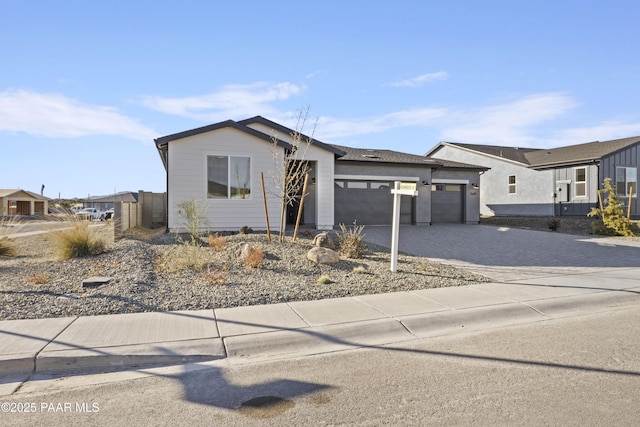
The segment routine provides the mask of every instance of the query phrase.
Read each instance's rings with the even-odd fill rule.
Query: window
[[[516,194],[516,175],[509,175],[508,180],[508,193],[511,194]]]
[[[251,178],[250,157],[232,156],[207,156],[207,197],[215,199],[249,199],[251,194]]]
[[[586,197],[587,195],[586,185],[587,169],[585,168],[576,168],[575,171],[575,197]]]
[[[630,167],[616,167],[616,195],[624,197],[633,196],[637,195],[637,169]]]
[[[392,185],[388,182],[371,182],[370,184],[370,188],[373,190],[390,190],[391,186]]]
[[[347,188],[350,189],[366,189],[368,188],[367,183],[366,181],[348,181],[347,184]]]

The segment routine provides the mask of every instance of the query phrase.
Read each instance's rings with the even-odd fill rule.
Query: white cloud
[[[243,85],[226,85],[216,92],[204,95],[178,98],[150,97],[143,98],[143,105],[154,110],[169,114],[205,121],[221,121],[233,118],[244,118],[256,115],[281,115],[278,111],[268,104],[273,102],[285,100],[303,91],[306,87],[287,82],[276,83],[258,82],[253,84]]]
[[[411,79],[402,80],[390,83],[389,86],[396,87],[420,87],[437,80],[444,80],[448,78],[448,73],[444,71],[439,71],[439,72],[423,74],[418,76]]]
[[[155,132],[133,119],[120,114],[115,108],[109,107],[83,104],[78,101],[59,94],[50,94],[38,93],[25,90],[8,90],[0,93],[0,131],[21,132],[37,136],[54,137],[78,137],[96,135],[114,135],[149,142],[153,140]]]
[[[604,141],[635,136],[640,136],[640,122],[630,123],[626,123],[612,120],[603,122],[594,126],[566,129],[556,133],[548,140],[548,147],[553,147],[583,143],[595,141]]]

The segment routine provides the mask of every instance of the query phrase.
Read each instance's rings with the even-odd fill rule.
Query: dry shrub
[[[50,278],[48,274],[44,273],[35,273],[37,274],[32,274],[27,277],[27,279],[28,283],[36,285],[45,284],[50,283]]]
[[[59,232],[56,235],[58,242],[58,251],[61,258],[64,259],[76,258],[99,254],[105,251],[105,244],[103,240],[96,238],[90,229],[88,223],[75,221],[70,228]]]
[[[216,232],[215,234],[211,235],[208,236],[208,241],[209,247],[213,249],[216,252],[221,252],[225,250],[227,246],[227,238],[223,236],[218,236],[220,235]]]
[[[208,268],[207,271],[202,273],[201,276],[205,284],[210,285],[221,285],[226,283],[227,277],[227,273],[223,271],[218,270],[210,271]]]
[[[176,272],[188,269],[203,270],[211,265],[211,261],[206,250],[196,243],[190,242],[176,246],[170,250],[159,255],[155,261],[156,269],[161,272]]]
[[[251,268],[258,268],[262,266],[262,263],[265,256],[263,249],[259,247],[248,246],[247,251],[245,258],[245,266]]]
[[[334,282],[326,275],[322,275],[317,279],[317,283],[322,284],[330,284]]]
[[[14,247],[12,242],[9,238],[5,237],[0,237],[0,256],[14,256],[16,253],[15,247]]]
[[[368,249],[367,245],[363,242],[364,234],[362,234],[364,227],[363,225],[359,226],[357,224],[354,220],[353,228],[349,229],[343,224],[339,224],[343,234],[338,234],[338,239],[340,250],[340,254],[347,258],[354,259],[360,259],[367,253]]]

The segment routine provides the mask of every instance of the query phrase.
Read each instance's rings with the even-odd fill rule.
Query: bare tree
[[[277,132],[272,135],[272,140],[274,145],[272,149],[275,168],[272,174],[274,185],[274,191],[281,202],[280,232],[279,239],[281,243],[284,239],[285,219],[285,215],[287,206],[292,207],[301,195],[305,175],[310,172],[309,162],[304,159],[308,148],[312,143],[316,128],[318,119],[315,119],[311,128],[311,132],[305,135],[304,131],[308,124],[310,111],[308,106],[305,110],[298,110],[295,116],[296,123],[295,128],[290,134],[292,139],[290,149],[285,149],[284,158],[280,157],[277,144],[279,140]]]

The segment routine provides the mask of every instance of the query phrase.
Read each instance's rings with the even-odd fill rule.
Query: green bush
[[[600,216],[600,221],[595,222],[593,228],[594,234],[614,235],[625,236],[636,236],[633,230],[630,222],[625,215],[622,203],[618,197],[615,190],[612,185],[610,178],[605,178],[602,190],[608,194],[607,198],[603,201],[603,205],[602,209],[598,208],[593,208],[587,216],[594,217]]]

